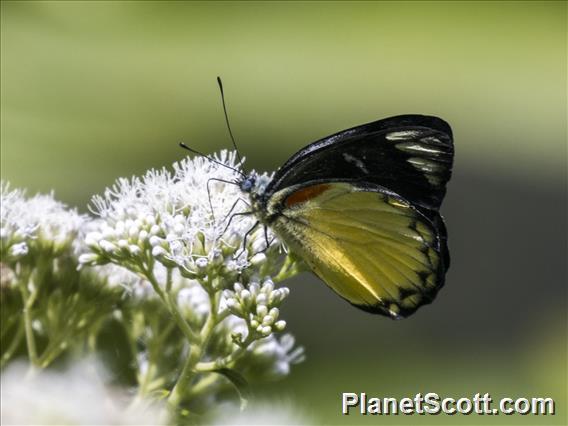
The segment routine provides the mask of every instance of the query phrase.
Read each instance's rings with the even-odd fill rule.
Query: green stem
[[[4,367],[4,366],[10,359],[14,353],[17,349],[24,335],[24,326],[21,322],[14,336],[13,337],[11,342],[9,346],[2,356],[0,363],[0,368]]]
[[[173,389],[168,398],[168,402],[171,406],[175,407],[179,405],[186,390],[188,385],[194,376],[193,368],[198,362],[202,355],[202,347],[197,345],[190,345],[190,352],[185,362],[181,373]]]
[[[66,348],[67,350],[66,338],[61,338],[49,346],[38,359],[37,363],[41,368],[45,368],[49,366]]]
[[[277,283],[286,279],[294,275],[300,271],[301,267],[295,259],[291,255],[287,255],[282,266],[277,274],[272,278],[273,282]]]
[[[211,372],[220,368],[223,368],[228,366],[235,361],[245,354],[247,349],[254,341],[253,335],[253,331],[249,329],[247,338],[236,350],[226,357],[215,361],[207,362],[201,362],[196,364],[195,370],[199,372]]]
[[[241,343],[237,349],[230,354],[224,358],[219,359],[215,361],[205,362],[200,362],[195,366],[195,370],[204,373],[213,371],[226,367],[237,360],[246,353],[248,348],[255,339],[256,334],[254,330],[249,327],[247,337],[244,342]]]
[[[27,279],[19,284],[23,302],[23,308],[24,326],[29,359],[33,366],[39,366],[37,351],[34,334],[33,333],[31,308],[37,296],[37,289],[33,288],[31,294],[27,287],[29,282]]]
[[[220,294],[215,294],[210,291],[211,305],[211,312],[206,321],[201,331],[200,336],[201,345],[191,345],[189,355],[185,363],[181,374],[168,399],[168,403],[173,406],[179,405],[183,396],[186,392],[189,384],[196,374],[195,367],[199,362],[203,354],[214,329],[219,322],[217,313]]]
[[[160,286],[150,268],[144,268],[143,272],[145,276],[151,284],[153,288],[173,316],[179,327],[190,343],[198,345],[201,343],[200,335],[192,330],[188,323],[183,317],[176,302],[171,294],[166,295]]]
[[[219,383],[220,376],[217,374],[209,374],[202,378],[191,388],[189,396],[197,396],[205,392],[209,388]]]
[[[155,364],[149,360],[148,364],[147,369],[142,378],[138,392],[138,397],[142,398],[143,397],[147,394],[148,390],[148,386],[151,382],[155,374],[157,368]]]
[[[172,286],[172,268],[167,268],[167,273],[166,288],[166,292],[169,293],[170,293]]]
[[[0,341],[4,341],[5,336],[9,333],[12,327],[15,323],[18,328],[19,324],[20,317],[16,315],[13,315],[8,318],[4,319],[2,325],[2,331],[0,335]]]

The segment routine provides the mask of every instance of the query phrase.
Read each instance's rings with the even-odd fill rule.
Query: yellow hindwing
[[[274,195],[271,208],[280,212],[272,226],[297,254],[301,256],[317,275],[342,297],[362,309],[397,317],[409,315],[421,305],[431,301],[442,282],[444,272],[439,253],[439,237],[434,226],[404,199],[379,187],[367,187],[343,182],[339,183],[332,182],[288,188]]]

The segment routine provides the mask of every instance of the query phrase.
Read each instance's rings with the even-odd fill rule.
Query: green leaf
[[[241,411],[245,409],[247,405],[251,395],[250,387],[248,382],[241,374],[234,370],[227,368],[220,368],[212,371],[224,376],[232,383],[236,390],[239,396],[240,400],[240,404]]]

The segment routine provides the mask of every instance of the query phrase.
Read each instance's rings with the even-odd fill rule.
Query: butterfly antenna
[[[242,163],[242,158],[239,151],[233,134],[231,128],[228,116],[225,99],[224,94],[223,86],[221,78],[218,75],[217,80],[221,95],[222,102],[224,113],[225,119],[232,143],[234,147],[238,157],[239,163]]]
[[[246,175],[240,170],[223,163],[210,156],[204,154],[192,148],[188,147],[185,143],[181,142],[180,141],[179,146],[193,153],[203,157],[212,162],[229,169],[239,174],[244,177],[246,177]]]

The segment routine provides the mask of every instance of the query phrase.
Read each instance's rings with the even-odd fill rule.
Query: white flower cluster
[[[223,151],[213,161],[200,157],[184,160],[173,165],[173,171],[153,169],[140,178],[120,179],[101,196],[92,199],[93,212],[100,217],[91,223],[85,242],[89,252],[79,256],[83,266],[94,266],[110,273],[109,266],[125,268],[133,274],[118,281],[123,284],[152,289],[149,294],[158,294],[190,342],[199,346],[201,336],[211,336],[210,341],[201,361],[214,366],[217,362],[233,366],[245,359],[239,369],[256,368],[258,377],[280,377],[289,373],[290,365],[302,359],[303,349],[293,349],[294,341],[290,336],[277,339],[273,333],[285,330],[286,322],[280,318],[279,307],[289,293],[288,287],[277,288],[269,277],[259,282],[259,277],[288,276],[296,272],[294,260],[288,256],[284,262],[281,244],[269,230],[266,235],[262,227],[250,232],[256,221],[253,215],[240,215],[249,210],[247,197],[236,183],[243,177],[237,170],[236,154]],[[269,182],[270,176],[260,175],[260,182]],[[141,278],[129,280],[133,276]]]
[[[151,284],[145,278],[122,267],[112,264],[107,264],[89,269],[83,269],[83,271],[95,275],[98,282],[103,282],[110,288],[116,288],[118,287],[123,289],[137,300],[143,299],[144,300],[155,296]]]
[[[223,352],[230,351],[230,346],[236,343],[244,348],[243,342],[250,341],[245,337],[250,337],[254,339],[250,345],[246,346],[242,356],[236,360],[231,366],[241,373],[249,380],[256,382],[264,382],[278,380],[288,375],[293,365],[303,362],[305,358],[304,347],[296,345],[296,340],[292,334],[286,333],[279,337],[272,333],[264,337],[258,333],[250,334],[250,327],[244,319],[234,316],[229,316],[222,323],[216,333],[216,338],[213,345]],[[226,365],[221,363],[215,367],[225,367]]]
[[[80,261],[84,264],[94,265],[112,262],[133,267],[157,261],[169,268],[177,267],[185,278],[202,278],[208,275],[223,276],[235,275],[246,268],[260,269],[262,265],[280,255],[279,244],[275,243],[262,255],[255,255],[266,248],[265,236],[261,227],[247,237],[247,247],[241,248],[244,236],[254,223],[252,216],[240,215],[233,216],[229,224],[229,217],[246,209],[246,202],[238,186],[225,182],[234,182],[241,176],[231,168],[237,168],[235,153],[223,151],[215,159],[229,167],[224,167],[205,158],[186,159],[173,165],[173,173],[165,169],[148,171],[142,178],[119,179],[113,187],[106,190],[103,195],[94,197],[92,202],[95,212],[101,219],[97,230],[86,235],[86,243],[92,252],[81,255]],[[275,237],[270,233],[269,242]]]
[[[21,260],[27,256],[36,256],[48,253],[53,256],[58,256],[70,249],[86,218],[54,199],[52,194],[47,195],[39,194],[27,199],[23,190],[11,190],[7,182],[2,181],[0,200],[1,217],[0,222],[1,252],[3,261],[9,264]]]
[[[177,295],[177,302],[185,316],[193,320],[200,325],[202,325],[211,311],[211,304],[209,296],[199,283],[197,280],[186,280]]]
[[[257,380],[267,381],[278,380],[290,374],[291,366],[305,361],[304,347],[297,346],[294,336],[290,334],[285,334],[278,338],[273,335],[254,342],[251,346],[247,354],[240,360],[238,365],[247,376]]]
[[[260,227],[253,229],[256,220],[250,209],[248,196],[242,192],[238,183],[243,178],[234,152],[223,151],[213,159],[198,157],[174,163],[173,170],[151,170],[141,177],[119,179],[101,195],[93,197],[91,208],[98,217],[89,219],[55,200],[52,195],[37,195],[27,199],[23,191],[12,190],[3,182],[1,190],[2,288],[8,278],[18,284],[26,309],[16,308],[24,326],[16,339],[25,340],[31,364],[44,369],[75,341],[82,348],[91,348],[80,339],[96,340],[104,319],[112,317],[123,328],[122,335],[134,349],[140,398],[167,387],[169,404],[177,406],[221,386],[235,384],[230,379],[225,383],[216,371],[219,367],[262,380],[279,378],[288,374],[291,365],[303,359],[303,349],[296,347],[291,335],[275,336],[287,327],[280,314],[280,306],[290,291],[285,287],[275,288],[273,281],[283,280],[299,271],[293,256],[287,254],[273,233]],[[39,331],[36,323],[45,328],[49,343],[41,346],[34,344]],[[265,186],[271,178],[264,173],[256,181]],[[56,287],[61,296],[51,297]],[[95,296],[100,306],[91,303]],[[51,407],[39,407],[49,413]],[[95,416],[95,422],[106,423]],[[70,328],[68,322],[79,326]]]
[[[256,333],[260,336],[267,336],[271,334],[273,330],[278,331],[283,331],[286,325],[286,321],[278,319],[280,314],[279,307],[282,302],[289,294],[289,289],[286,287],[275,289],[272,280],[266,279],[262,285],[256,282],[252,282],[246,287],[239,283],[234,284],[234,291],[226,290],[223,292],[227,309],[234,315],[246,321],[249,332]],[[242,342],[243,336],[239,336],[237,342]]]
[[[163,409],[154,402],[151,404],[147,401],[138,405],[136,410],[129,409],[128,404],[129,396],[107,386],[101,378],[107,375],[96,362],[82,361],[69,370],[63,372],[51,371],[43,371],[30,377],[24,365],[16,364],[9,367],[2,375],[1,386],[2,384],[1,424],[44,425],[48,424],[89,425],[97,424],[102,425],[152,425],[167,424],[164,420]]]
[[[313,425],[317,423],[296,404],[290,401],[281,400],[276,403],[269,404],[265,402],[261,403],[252,402],[243,412],[238,406],[226,404],[221,404],[218,408],[212,424],[219,426],[255,426],[278,425],[294,426]]]

